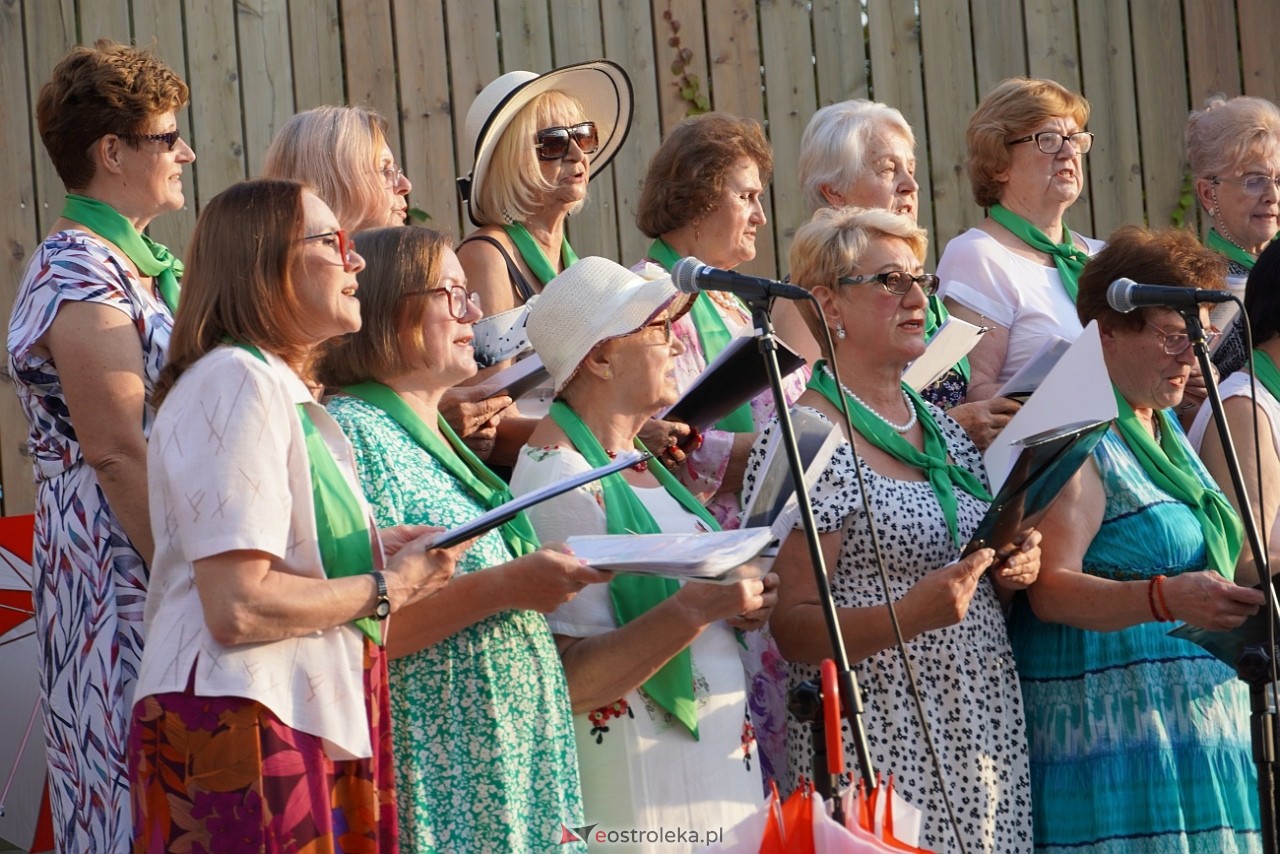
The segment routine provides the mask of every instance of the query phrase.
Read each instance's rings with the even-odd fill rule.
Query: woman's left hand
[[[1041,552],[1040,545],[1042,534],[1033,528],[1024,538],[1018,550],[1008,557],[991,568],[991,578],[996,587],[1010,592],[1027,588],[1037,580],[1040,569]]]
[[[763,600],[762,606],[754,610],[740,614],[725,621],[729,626],[744,631],[753,631],[761,628],[766,624],[777,601],[777,590],[779,582],[779,576],[773,572],[769,572],[762,577],[763,591],[761,595]]]
[[[403,546],[425,535],[446,530],[442,527],[425,525],[400,525],[379,529],[378,533],[384,555],[388,560],[395,556]]]
[[[693,440],[698,434],[691,426],[682,422],[661,420],[651,418],[641,428],[638,437],[663,465],[671,469],[683,463],[687,455],[695,449]]]

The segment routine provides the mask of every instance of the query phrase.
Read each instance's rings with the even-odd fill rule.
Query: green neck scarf
[[[312,493],[319,549],[325,574],[329,579],[372,572],[375,565],[367,519],[358,499],[349,486],[308,412],[305,404],[298,404],[296,408],[302,425],[311,473]],[[379,621],[371,616],[357,619],[354,624],[376,644],[381,644]],[[266,362],[262,352],[254,345],[236,341],[238,346]]]
[[[877,416],[851,396],[843,394],[825,368],[825,363],[821,361],[815,365],[808,387],[818,392],[839,409],[841,396],[847,401],[853,427],[876,447],[925,474],[944,514],[951,537],[957,548],[962,545],[958,524],[958,504],[955,493],[957,486],[983,501],[990,502],[992,498],[978,477],[962,467],[948,461],[946,442],[940,428],[931,416],[926,404],[914,390],[903,383],[902,388],[912,402],[923,430],[923,451],[918,450]]]
[[[1254,349],[1253,353],[1254,359],[1254,372],[1256,378],[1271,395],[1280,401],[1280,372],[1270,354],[1261,349]]]
[[[709,294],[703,291],[697,295],[690,309],[690,313],[705,361],[709,364],[732,341],[733,337]],[[736,433],[755,433],[754,421],[749,402],[743,404],[728,414],[715,425],[718,430]],[[647,255],[669,272],[682,257],[659,236],[651,243]]]
[[[376,382],[367,382],[342,388],[345,392],[378,408],[403,428],[420,447],[438,462],[485,508],[493,509],[512,499],[508,486],[490,470],[461,440],[443,418],[438,416],[437,423],[444,440],[434,433],[416,412],[391,388]],[[540,545],[528,518],[522,513],[500,526],[499,532],[514,558],[531,553]]]
[[[505,231],[534,275],[544,286],[557,275],[546,255],[523,224],[518,222],[502,226]],[[566,269],[579,259],[570,245],[566,236],[562,240],[561,253],[562,269]]]
[[[129,258],[143,275],[154,279],[161,298],[172,313],[177,311],[180,288],[176,279],[183,274],[184,265],[169,249],[137,231],[126,218],[105,202],[73,194],[67,194],[61,214],[62,217],[85,226],[115,245]]]
[[[1088,253],[1074,246],[1071,240],[1071,233],[1064,220],[1062,225],[1065,242],[1056,244],[1046,235],[1024,218],[1010,211],[1002,205],[997,204],[989,209],[990,217],[1032,248],[1047,253],[1052,257],[1064,287],[1072,302],[1076,301],[1078,289],[1078,278],[1089,258]]]
[[[1215,251],[1248,270],[1252,270],[1256,263],[1256,258],[1240,247],[1224,238],[1215,228],[1211,228],[1207,236],[1205,243],[1208,248]]]
[[[1190,508],[1200,524],[1205,540],[1209,566],[1228,579],[1233,579],[1237,559],[1242,546],[1243,528],[1239,517],[1226,498],[1218,490],[1205,487],[1193,473],[1193,463],[1176,433],[1177,429],[1166,410],[1154,410],[1153,415],[1159,422],[1161,440],[1158,444],[1140,421],[1123,395],[1112,386],[1119,411],[1116,422],[1120,435],[1156,486]]]
[[[669,661],[644,683],[645,692],[657,703],[685,725],[696,740],[699,736],[690,651],[687,647]],[[620,472],[600,479],[608,534],[638,534],[661,533],[661,529]],[[662,577],[618,574],[610,581],[610,594],[619,624],[629,623],[680,590],[677,580]],[[573,410],[563,401],[557,400],[551,404],[549,415],[592,467],[607,465],[610,461],[599,441]],[[710,531],[721,530],[715,520],[696,498],[661,465],[653,465],[649,469],[672,497],[706,524]],[[648,451],[637,438],[635,444],[638,449]]]
[[[941,326],[950,316],[942,299],[935,294],[929,297],[926,309],[925,322],[925,341],[930,340]],[[969,362],[967,354],[957,362],[955,367],[960,373],[967,384],[970,380],[971,375]]]

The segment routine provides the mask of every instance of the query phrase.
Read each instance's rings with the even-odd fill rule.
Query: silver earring
[[[842,340],[846,339],[847,336],[846,331],[842,324],[838,323],[836,327],[836,335],[837,339]]]

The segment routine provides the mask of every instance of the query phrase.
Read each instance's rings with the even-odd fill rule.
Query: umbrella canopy
[[[32,553],[34,516],[0,517],[0,684],[5,687],[0,693],[0,837],[33,852],[53,850],[53,837],[47,790],[47,769],[43,730],[39,718],[38,672],[32,595],[33,583]]]

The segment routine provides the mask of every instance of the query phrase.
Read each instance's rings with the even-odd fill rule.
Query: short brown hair
[[[918,260],[923,261],[927,248],[927,232],[906,215],[898,214],[879,208],[842,207],[834,208],[827,207],[816,210],[810,220],[796,231],[790,247],[789,262],[792,283],[811,291],[814,287],[823,286],[833,289],[840,287],[838,279],[852,274],[874,240],[895,239],[904,241]],[[802,317],[822,350],[824,358],[832,358],[827,348],[823,321],[809,300],[798,303]]]
[[[1122,314],[1109,306],[1106,293],[1113,281],[1123,277],[1136,281],[1171,286],[1219,290],[1224,288],[1227,265],[1224,257],[1204,247],[1188,230],[1172,228],[1157,230],[1131,225],[1122,227],[1112,234],[1106,246],[1087,262],[1078,282],[1077,313],[1082,324],[1086,325],[1093,320],[1110,329],[1139,330],[1146,324],[1146,308]]]
[[[381,149],[387,140],[388,123],[377,111],[357,106],[321,106],[294,115],[279,130],[267,150],[262,177],[304,181],[328,205],[345,229],[354,232],[384,223],[386,207],[386,190],[379,170]]]
[[[446,234],[422,226],[376,228],[359,234],[355,238],[357,250],[367,265],[358,275],[357,297],[361,306],[362,325],[359,331],[343,337],[328,348],[317,366],[317,377],[326,387],[338,387],[368,381],[383,381],[405,374],[418,365],[425,346],[423,321],[430,302],[426,290],[438,286],[443,252],[452,246],[452,238]],[[410,342],[402,347],[401,330],[408,332]]]
[[[117,134],[136,146],[136,136],[145,132],[150,119],[157,115],[181,109],[189,99],[189,88],[159,57],[149,51],[102,39],[92,47],[76,46],[60,61],[39,93],[36,111],[38,128],[42,141],[61,180],[68,191],[86,188],[94,176],[94,164],[88,153],[91,144],[107,134]]]
[[[1009,168],[1011,161],[1008,144],[1010,139],[1026,135],[1047,119],[1059,116],[1070,116],[1083,131],[1089,118],[1090,106],[1086,99],[1051,80],[1030,78],[1010,78],[1001,82],[985,96],[970,119],[966,132],[967,157],[966,163],[975,202],[983,208],[990,208],[999,202],[1005,185],[995,177]]]
[[[759,170],[762,186],[772,181],[773,155],[759,124],[754,120],[713,112],[686,118],[673,128],[650,161],[638,201],[637,226],[646,235],[653,238],[677,229],[708,214],[719,205],[726,174],[743,157],[755,163]]]
[[[183,372],[203,356],[228,340],[251,344],[280,356],[305,377],[313,355],[311,339],[300,323],[301,308],[291,271],[302,250],[305,221],[303,194],[307,189],[301,182],[259,178],[234,184],[207,202],[199,215],[188,250],[180,309],[175,318],[168,358],[154,392],[157,406]]]

